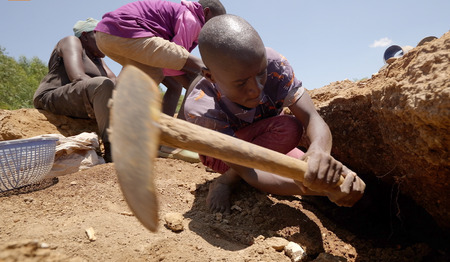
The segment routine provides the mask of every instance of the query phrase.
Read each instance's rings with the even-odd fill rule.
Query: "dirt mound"
[[[72,118],[60,115],[56,115],[42,110],[32,109],[22,109],[10,111],[0,109],[0,141],[33,137],[44,134],[61,134],[67,137],[76,135],[85,132],[97,132],[97,125],[95,120],[77,119]]]
[[[358,82],[346,81],[336,82],[317,90],[312,90],[311,95],[315,101],[320,113],[331,128],[333,135],[333,155],[361,174],[368,174],[397,187],[403,193],[409,196],[417,203],[427,210],[443,228],[450,231],[450,154],[450,31],[440,38],[413,49],[368,80]]]

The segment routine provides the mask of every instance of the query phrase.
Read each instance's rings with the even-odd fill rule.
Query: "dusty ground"
[[[317,198],[281,197],[263,194],[242,183],[231,200],[236,207],[231,215],[222,217],[207,211],[205,203],[209,183],[219,174],[206,172],[204,166],[171,159],[157,159],[155,166],[156,181],[160,205],[160,220],[158,232],[153,233],[145,229],[131,213],[122,196],[115,173],[114,164],[99,165],[87,170],[60,177],[57,181],[46,181],[42,185],[11,192],[2,193],[0,199],[0,261],[291,261],[284,251],[277,251],[269,245],[271,237],[281,237],[299,244],[308,252],[308,261],[314,260],[322,253],[328,253],[328,259],[320,261],[448,261],[447,239],[436,230],[418,208],[411,204],[409,211],[417,218],[424,221],[418,226],[408,227],[408,221],[398,221],[395,214],[389,214],[389,207],[372,203],[368,207],[364,202],[353,208],[338,208],[325,199]],[[165,227],[164,214],[175,211],[183,215],[184,230],[176,233]],[[86,233],[87,228],[93,228],[96,240],[91,242]],[[392,204],[404,200],[394,192]],[[392,199],[389,188],[385,196]]]

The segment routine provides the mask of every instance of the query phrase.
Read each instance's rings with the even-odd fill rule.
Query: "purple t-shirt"
[[[204,25],[205,21],[203,10],[201,5],[197,2],[181,1],[181,4],[168,1],[154,0],[146,0],[132,2],[121,7],[114,11],[106,13],[96,27],[94,31],[99,31],[105,33],[126,38],[141,38],[157,36],[170,41],[178,34],[177,30],[179,26],[179,20],[188,13],[192,16],[193,24],[188,26],[185,30],[191,30],[190,27],[195,25],[200,28]],[[190,52],[197,44],[198,34],[186,49]]]
[[[199,3],[195,2],[181,0],[181,4],[167,1],[155,0],[140,1],[132,2],[121,7],[114,11],[105,14],[94,30],[97,31],[125,38],[135,38],[160,37],[183,47],[190,52],[197,46],[199,33],[205,23],[205,19],[202,6]],[[164,75],[179,75],[184,73],[180,71],[168,69],[164,69]]]
[[[230,100],[220,92],[217,86],[204,78],[200,80],[193,90],[187,98],[185,104],[185,116],[187,121],[230,135],[234,135],[234,132],[249,125],[254,122],[259,120],[279,115],[284,107],[292,106],[304,93],[304,89],[301,82],[295,76],[292,68],[286,58],[271,48],[266,48],[266,53],[268,62],[267,73],[267,80],[263,90],[263,94],[262,99],[257,107],[250,110],[244,109]]]

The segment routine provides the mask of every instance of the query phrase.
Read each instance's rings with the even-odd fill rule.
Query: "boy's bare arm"
[[[181,70],[185,72],[196,74],[201,74],[202,72],[202,68],[206,67],[205,66],[202,60],[199,58],[191,54],[189,54],[189,56],[184,66]]]
[[[234,174],[240,177],[250,185],[264,192],[279,195],[303,195],[304,193],[299,186],[295,183],[293,179],[287,178],[280,176],[267,172],[230,163],[226,163],[230,168],[226,173]]]
[[[58,43],[59,49],[59,55],[63,58],[66,71],[71,82],[76,82],[82,80],[88,79],[92,78],[85,74],[85,72],[82,57],[83,48],[79,39],[74,36],[68,36],[63,39]]]
[[[341,206],[350,206],[360,199],[365,189],[365,185],[363,181],[340,162],[335,159],[330,155],[332,144],[332,140],[331,133],[328,126],[318,113],[309,95],[306,92],[290,109],[304,126],[306,130],[306,134],[311,142],[310,146],[304,156],[304,160],[308,161],[308,169],[305,175],[304,186],[313,191],[320,192],[335,192],[332,194],[328,194],[329,199]],[[332,189],[336,187],[341,175],[345,175],[345,182],[340,187],[340,192]]]

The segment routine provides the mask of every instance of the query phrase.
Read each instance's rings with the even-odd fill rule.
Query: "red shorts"
[[[235,132],[236,137],[245,141],[276,151],[299,159],[304,153],[299,149],[297,147],[302,137],[303,131],[302,124],[294,117],[290,115],[280,115],[258,121],[246,127]],[[200,158],[203,164],[217,172],[223,174],[230,168],[223,161],[207,156],[200,155]]]

